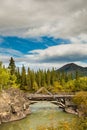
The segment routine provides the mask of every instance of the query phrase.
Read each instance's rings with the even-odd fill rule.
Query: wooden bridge
[[[59,107],[64,108],[67,106],[69,107],[70,106],[74,106],[73,101],[72,103],[72,98],[75,96],[72,94],[59,94],[53,95],[49,95],[45,94],[47,95],[43,94],[30,94],[26,96],[28,97],[27,98],[30,100],[30,104],[37,103],[39,101],[49,101],[54,104],[58,105]]]
[[[27,96],[29,100],[34,100],[38,101],[43,100],[41,101],[47,100],[48,101],[52,101],[58,99],[56,100],[61,99],[70,99],[75,96],[73,95],[75,94],[57,94],[53,95],[43,94],[28,94]]]
[[[75,94],[73,93],[63,93],[53,94],[49,92],[49,91],[45,89],[46,93],[48,94],[45,94],[41,93],[43,94],[40,93],[42,90],[43,89],[45,88],[41,88],[41,90],[39,90],[35,93],[33,94],[28,94],[27,97],[30,101],[32,103],[39,101],[51,101],[52,103],[60,105],[60,107],[70,106],[69,105],[71,106],[72,104],[73,106],[72,98],[73,98]]]

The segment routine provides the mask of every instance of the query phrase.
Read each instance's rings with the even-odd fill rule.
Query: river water
[[[75,116],[71,114],[68,114],[62,111],[62,109],[59,109],[58,106],[46,101],[40,101],[40,102],[30,105],[30,107],[32,114],[27,116],[26,118],[19,121],[9,122],[11,123],[5,123],[0,125],[0,130],[37,130],[35,129],[39,130],[37,129],[41,126],[50,126],[50,125],[54,126],[58,125],[59,122],[68,121],[70,122],[74,117],[75,119]]]

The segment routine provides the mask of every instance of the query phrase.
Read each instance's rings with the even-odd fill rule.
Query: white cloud
[[[72,62],[79,61],[83,61],[87,60],[87,44],[77,43],[75,44],[64,44],[50,47],[46,49],[42,50],[35,50],[31,51],[32,55],[25,55],[26,59],[29,59],[29,61],[34,62],[38,61],[36,62],[47,63],[51,63],[66,62]]]
[[[85,62],[73,62],[76,63],[78,65],[82,66],[83,67],[87,67],[87,63]]]
[[[81,35],[82,34],[87,34],[87,1],[85,0],[43,0],[0,0],[0,35],[14,35],[24,37],[33,37],[42,36],[46,35],[56,37],[54,38],[63,37],[68,37],[72,36],[72,37]]]
[[[12,56],[15,57],[20,57],[24,55],[19,51],[13,49],[5,48],[0,48],[0,61],[7,62],[10,56],[11,58]]]
[[[73,44],[74,43],[70,44],[65,44],[53,46],[43,50],[34,50],[29,52],[29,53],[30,54],[24,55],[20,52],[16,50],[10,49],[4,49],[4,50],[0,48],[0,60],[4,62],[4,64],[7,64],[8,63],[11,56],[13,56],[15,59],[16,65],[20,67],[24,64],[26,67],[27,68],[28,66],[32,69],[36,70],[40,68],[43,69],[51,68],[54,67],[58,68],[65,64],[72,62],[77,63],[79,65],[81,65],[86,66],[87,64],[87,44],[77,43]],[[19,57],[16,56],[19,55]]]
[[[72,37],[70,38],[71,42],[75,44],[78,43],[86,43],[87,45],[87,34],[81,34],[77,37]]]
[[[28,52],[32,54],[30,55],[31,54],[23,55],[25,56],[21,58],[21,57],[16,59],[16,61],[22,63],[20,64],[24,64],[27,68],[27,66],[30,66],[31,69],[37,70],[38,68],[45,69],[55,67],[53,68],[58,68],[64,65],[65,64],[73,62],[79,65],[83,66],[87,66],[87,44],[77,43],[73,44],[65,44],[49,47],[47,49],[41,50],[35,50]],[[22,62],[23,60],[24,62],[24,63]]]
[[[64,62],[82,62],[80,61],[86,62],[87,60],[87,44],[78,43],[76,44],[65,44],[53,46],[43,50],[35,50],[28,52],[31,54],[27,54],[23,56],[21,53],[14,50],[13,49],[11,54],[14,54],[15,56],[15,52],[18,56],[20,53],[20,57],[15,58],[17,63],[18,62],[19,62],[23,64],[23,63],[27,64],[31,63],[32,64],[56,64],[60,63],[62,64]],[[7,52],[10,50],[5,51]]]

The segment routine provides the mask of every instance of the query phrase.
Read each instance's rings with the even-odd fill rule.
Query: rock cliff
[[[29,100],[26,98],[26,94],[20,90],[19,89],[15,89],[11,88],[7,90],[2,90],[4,91],[0,92],[0,124],[4,122],[7,122],[21,119],[25,117],[29,114],[30,114],[29,104]]]

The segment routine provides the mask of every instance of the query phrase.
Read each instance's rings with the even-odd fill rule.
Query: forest
[[[68,74],[64,72],[59,72],[54,69],[54,68],[51,70],[40,70],[40,69],[37,71],[31,70],[30,68],[26,69],[24,65],[22,66],[21,71],[19,67],[16,67],[14,59],[11,57],[9,61],[9,63],[8,67],[5,67],[0,61],[0,90],[5,89],[10,87],[19,88],[22,90],[24,90],[30,92],[36,92],[39,88],[44,87],[46,87],[46,89],[53,93],[64,92],[74,92],[83,91],[87,91],[87,77],[81,77],[78,71],[76,71],[74,78],[72,74],[73,73]]]

